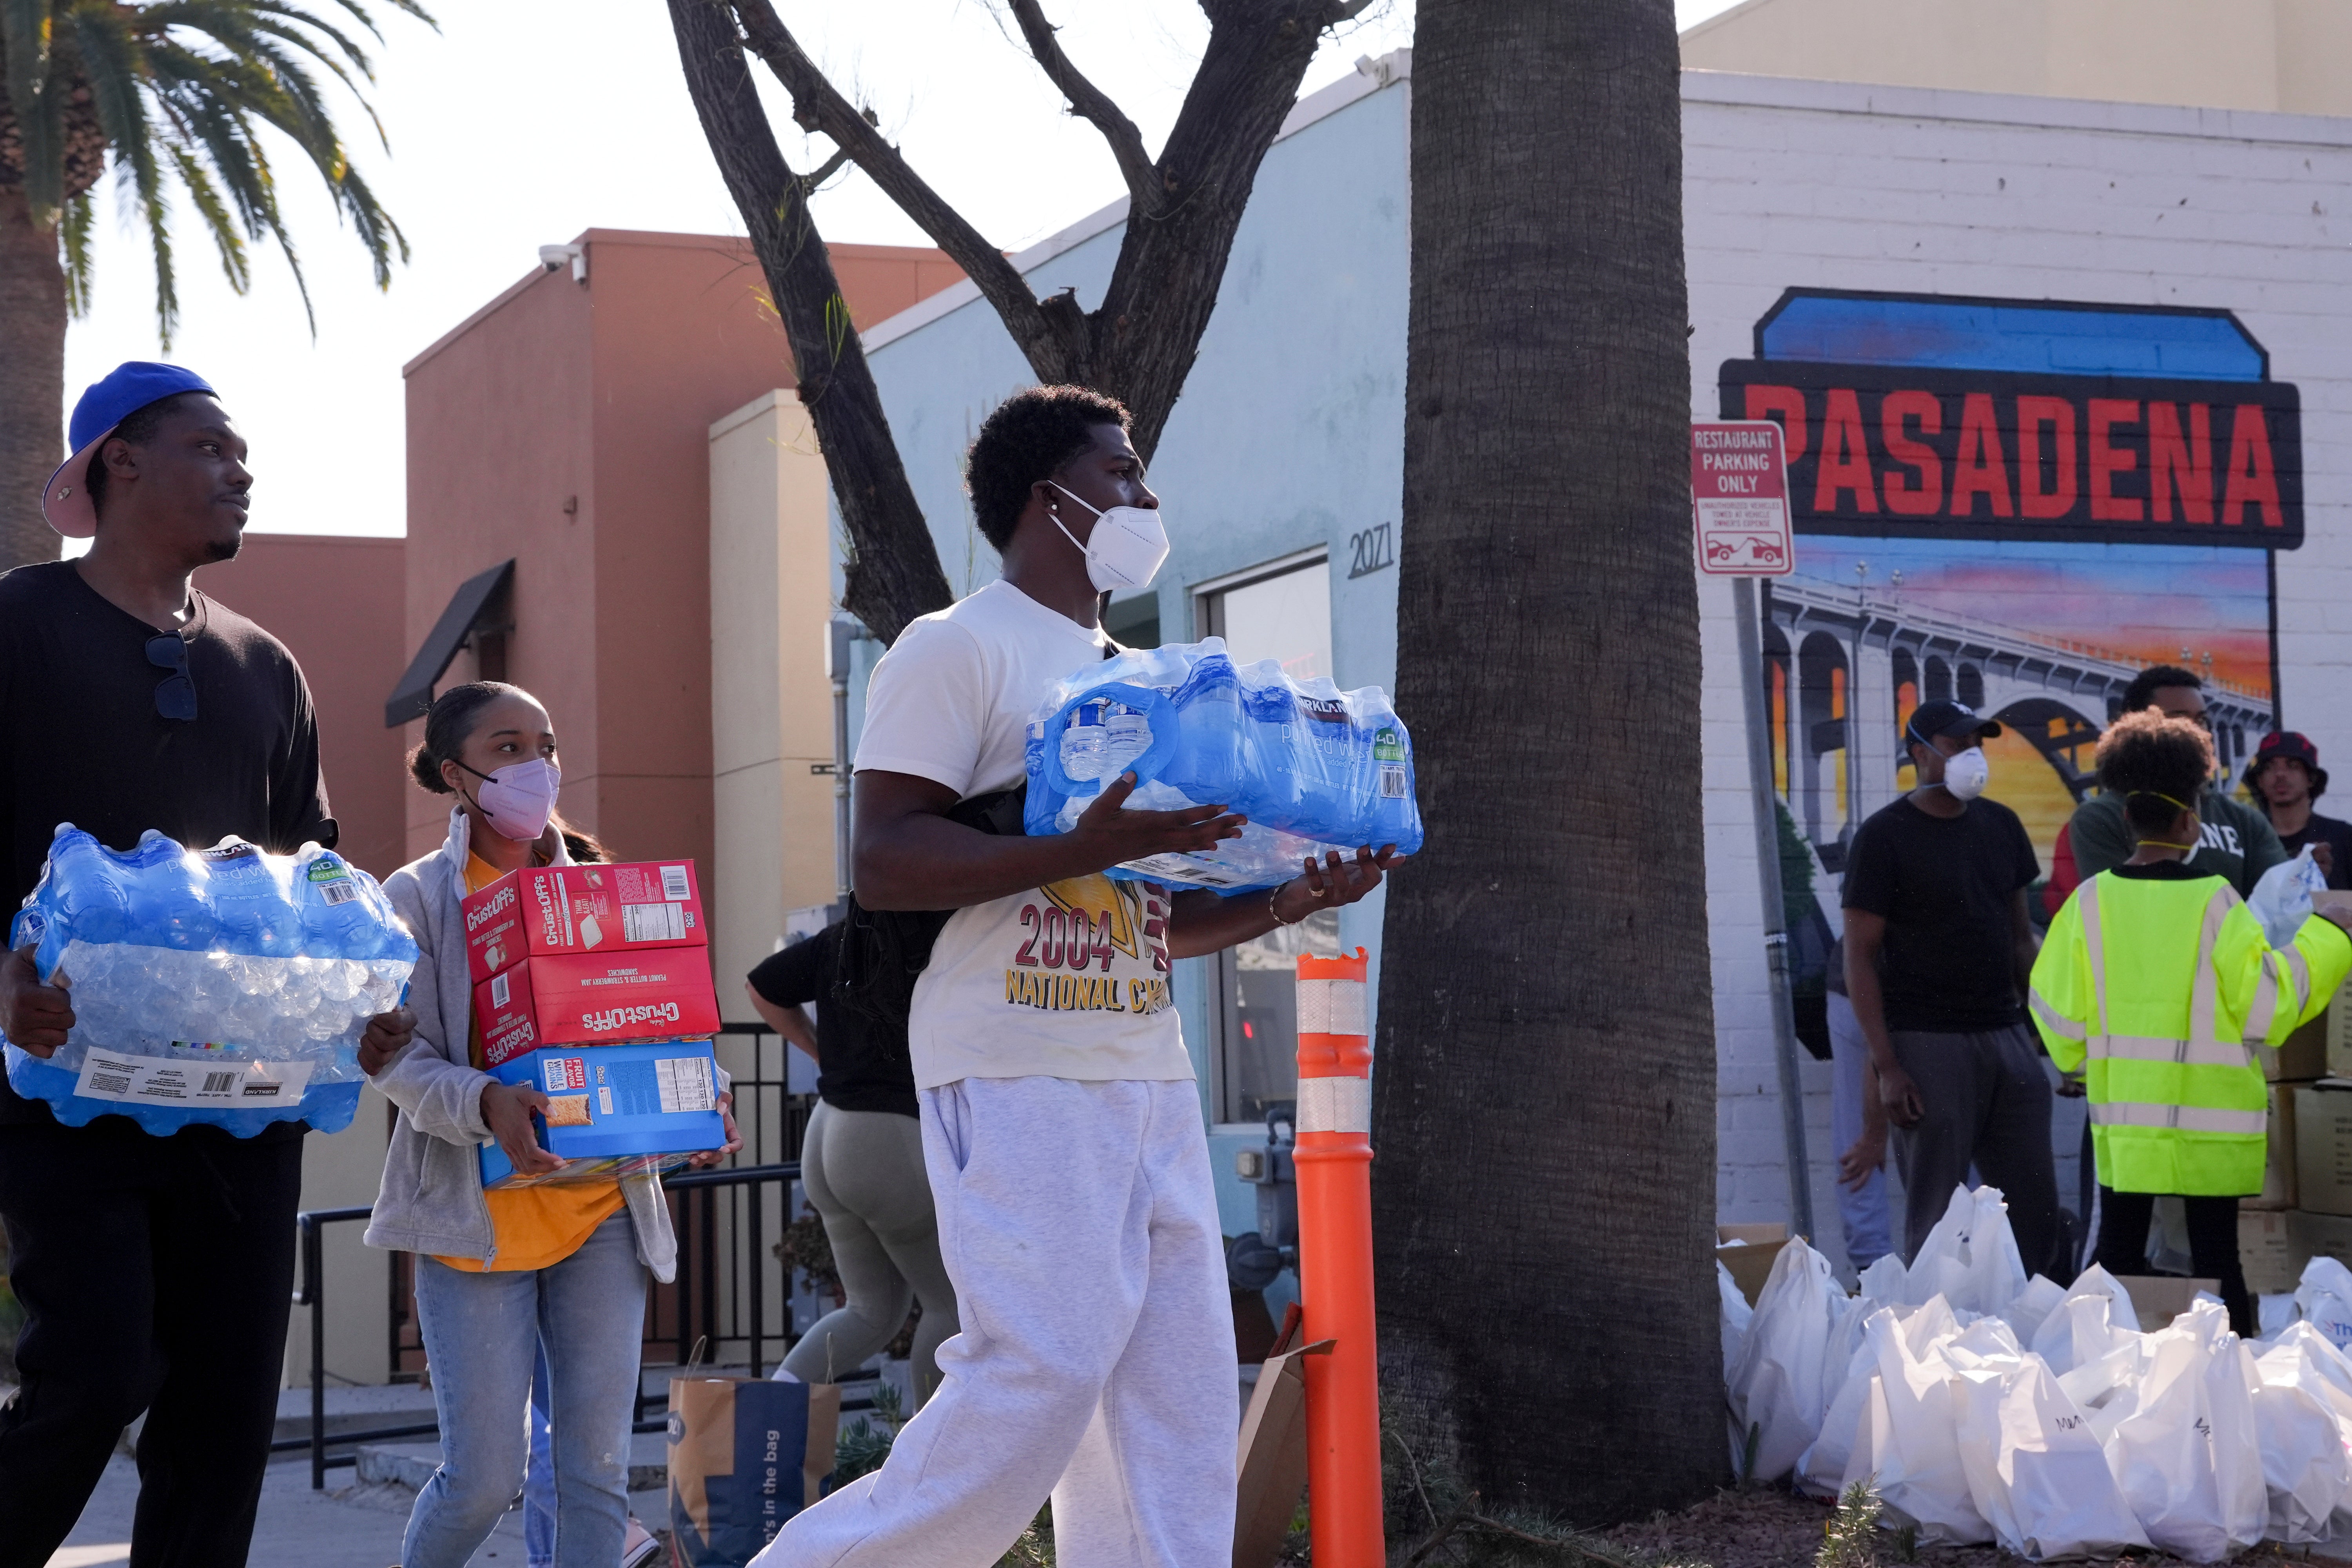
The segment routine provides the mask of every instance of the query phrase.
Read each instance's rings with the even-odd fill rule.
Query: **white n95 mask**
[[[1049,480],[1061,492],[1096,515],[1097,520],[1087,542],[1083,546],[1056,516],[1054,524],[1083,552],[1090,583],[1101,592],[1148,585],[1170,553],[1170,542],[1158,510],[1122,506],[1097,510],[1060,485]]]
[[[1989,783],[1989,763],[1980,746],[1972,746],[1949,757],[1944,766],[1943,784],[1948,794],[1964,802],[1972,800],[1982,795]]]

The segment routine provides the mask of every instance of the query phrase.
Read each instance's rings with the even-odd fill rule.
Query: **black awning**
[[[434,699],[434,688],[461,647],[478,631],[503,629],[515,562],[511,559],[467,579],[457,588],[387,700],[384,712],[387,727],[394,728],[427,715]]]

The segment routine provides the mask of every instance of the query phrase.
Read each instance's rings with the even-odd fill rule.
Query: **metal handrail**
[[[324,1230],[328,1225],[369,1220],[373,1205],[303,1211],[297,1215],[301,1269],[292,1303],[310,1308],[310,1430],[308,1436],[273,1440],[269,1449],[274,1453],[310,1448],[312,1489],[323,1490],[326,1469],[356,1463],[356,1447],[362,1443],[439,1434],[438,1421],[333,1434],[333,1445],[352,1447],[353,1453],[329,1458],[325,1409]],[[742,1185],[748,1189],[750,1224],[744,1230],[753,1262],[747,1274],[751,1310],[750,1349],[754,1376],[759,1375],[762,1359],[761,1316],[764,1305],[764,1273],[756,1258],[761,1232],[761,1187],[772,1182],[789,1184],[801,1176],[799,1161],[679,1173],[662,1179],[667,1192]],[[636,1430],[658,1429],[659,1423],[632,1422]]]

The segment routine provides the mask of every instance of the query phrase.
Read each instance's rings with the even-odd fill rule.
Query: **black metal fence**
[[[751,1071],[733,1076],[734,1108],[743,1148],[719,1169],[676,1173],[663,1181],[677,1241],[677,1268],[675,1280],[649,1290],[643,1345],[645,1364],[743,1364],[760,1377],[794,1338],[789,1275],[776,1244],[795,1216],[789,1210],[814,1096],[790,1093],[786,1042],[761,1025],[730,1024],[720,1029],[722,1052],[730,1042],[748,1045]],[[324,1407],[326,1324],[331,1303],[324,1270],[324,1234],[329,1226],[366,1220],[369,1206],[306,1211],[299,1215],[300,1274],[294,1302],[310,1308],[310,1432],[273,1443],[273,1451],[310,1450],[313,1488],[323,1488],[326,1469],[354,1462],[358,1445],[437,1434],[437,1423],[407,1424],[330,1434]],[[413,1254],[392,1254],[388,1372],[392,1382],[417,1382],[425,1373],[424,1347],[415,1312]],[[646,1420],[640,1398],[638,1430],[656,1429],[660,1422]]]

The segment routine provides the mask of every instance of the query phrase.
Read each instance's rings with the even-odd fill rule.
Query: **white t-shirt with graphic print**
[[[1096,874],[962,909],[947,921],[914,993],[908,1038],[917,1086],[934,1089],[967,1078],[1047,1076],[1076,1079],[1191,1079],[1194,1075],[1170,996],[1166,889]],[[855,768],[912,774],[943,784],[962,799],[1013,787],[1023,779],[1028,721],[1055,682],[1102,658],[1108,641],[1000,579],[950,608],[912,621],[874,669]]]

